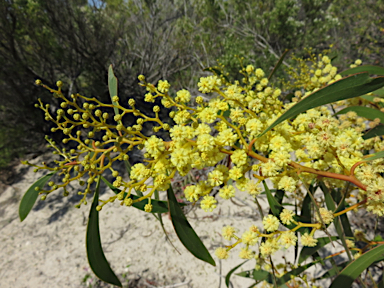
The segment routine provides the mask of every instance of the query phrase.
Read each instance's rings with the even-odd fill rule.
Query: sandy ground
[[[98,284],[87,263],[85,244],[85,233],[90,204],[79,209],[74,208],[80,196],[75,195],[76,188],[70,196],[65,198],[58,192],[47,197],[45,201],[38,200],[28,217],[21,223],[18,217],[18,207],[21,198],[30,185],[43,175],[43,172],[34,173],[31,168],[19,164],[15,169],[18,176],[10,185],[0,184],[0,240],[1,246],[0,269],[1,287],[28,288],[40,287],[44,288],[65,287],[110,287],[110,285]],[[181,255],[168,242],[158,222],[151,215],[130,207],[122,207],[117,203],[104,206],[100,214],[100,226],[102,243],[106,257],[125,287],[219,287],[225,287],[224,277],[231,269],[242,262],[238,257],[238,248],[228,259],[220,262],[214,257],[218,266],[214,267],[195,258],[182,246],[175,233],[168,215],[163,215],[164,226],[171,240]],[[238,192],[237,196],[243,203],[235,199],[236,205],[228,201],[221,201],[214,213],[207,213],[199,209],[188,213],[187,218],[212,255],[215,249],[223,243],[220,234],[223,226],[231,225],[239,229],[240,235],[253,224],[262,227],[261,218],[254,205],[244,192]],[[233,275],[231,282],[233,288],[249,287],[254,281]],[[254,261],[250,261],[237,271],[254,269]],[[103,199],[114,193],[102,186]],[[282,255],[292,255],[291,251],[283,251],[273,257],[280,260]],[[43,155],[32,161],[40,162],[48,157]],[[260,199],[266,212],[268,207],[265,199]],[[248,202],[249,206],[243,204]]]

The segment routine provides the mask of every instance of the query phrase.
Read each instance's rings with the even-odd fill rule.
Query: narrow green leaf
[[[358,73],[365,72],[366,72],[372,75],[377,75],[379,76],[384,75],[384,68],[379,66],[369,65],[364,65],[360,66],[346,70],[340,73],[340,75],[345,76]]]
[[[269,81],[276,72],[281,65],[283,63],[284,59],[290,50],[291,49],[286,49],[282,55],[279,59],[274,68],[271,72],[269,76],[268,75],[268,79]]]
[[[151,199],[152,209],[153,210],[149,213],[167,213],[168,211],[168,203],[165,201],[158,200],[154,199]],[[117,188],[113,186],[110,182],[103,177],[101,175],[101,180],[116,194],[118,194],[122,191]],[[147,203],[148,205],[148,199],[145,199],[145,200],[135,203],[132,204],[132,206],[140,210],[145,211],[144,208]],[[140,197],[131,194],[130,197],[132,200],[136,200],[140,198]],[[185,206],[187,204],[181,203],[180,204],[181,206]],[[126,197],[127,193],[124,193],[124,198]]]
[[[273,275],[270,273],[264,270],[258,270],[252,269],[254,270],[245,271],[238,273],[235,275],[246,278],[251,278],[257,281],[266,281],[269,283],[273,283]]]
[[[115,102],[111,99],[115,96],[118,96],[118,84],[117,79],[114,74],[112,65],[109,66],[108,75],[108,84],[109,92],[112,104],[115,105],[119,104]],[[119,114],[118,108],[114,107],[115,114]]]
[[[264,180],[263,182],[264,188],[266,192],[268,201],[271,211],[273,215],[279,218],[279,216],[283,208],[282,206],[272,194],[265,182]],[[277,192],[276,193],[277,195]],[[282,201],[282,198],[281,199]]]
[[[229,271],[225,278],[225,283],[227,287],[229,287],[229,283],[231,275],[240,267],[244,264],[250,260],[246,260]]]
[[[19,206],[19,217],[21,222],[26,218],[33,207],[39,194],[39,191],[34,190],[37,186],[41,190],[49,180],[56,172],[52,172],[44,176],[39,179],[27,190],[22,199]]]
[[[380,136],[384,135],[384,125],[380,124],[375,127],[371,129],[363,135],[363,139],[365,140],[378,136]]]
[[[112,284],[121,287],[123,286],[111,268],[104,254],[101,243],[99,227],[99,212],[95,209],[98,205],[99,196],[100,178],[99,176],[95,191],[94,196],[90,211],[86,234],[86,246],[87,256],[90,267],[96,276],[106,283]]]
[[[384,151],[380,151],[376,153],[375,153],[370,157],[364,159],[363,161],[367,162],[370,161],[377,159],[382,158],[384,157]]]
[[[312,247],[303,247],[300,253],[298,264],[299,262],[299,264],[305,261],[307,258],[311,256],[320,249],[322,248],[329,243],[330,243],[330,238],[328,237],[324,237],[322,238],[317,238],[318,241],[316,246]],[[332,236],[331,239],[333,241],[337,240],[339,238],[335,236]]]
[[[334,115],[345,114],[351,111],[355,112],[358,116],[366,118],[372,120],[378,118],[379,118],[381,123],[384,123],[384,113],[379,110],[372,108],[361,106],[353,106],[342,109]]]
[[[341,272],[335,279],[332,283],[330,287],[331,288],[346,287],[350,287],[356,278],[366,269],[373,263],[384,256],[384,244],[376,247],[365,253],[351,263],[345,268]]]
[[[358,73],[339,80],[316,91],[306,97],[290,108],[262,133],[258,137],[262,136],[270,130],[282,122],[308,110],[314,108],[338,101],[357,97],[376,90],[384,86],[384,77],[369,78],[368,73]]]
[[[301,215],[300,216],[300,221],[304,223],[311,223],[311,202],[312,201],[309,193],[307,193],[302,203]]]
[[[204,261],[214,266],[216,266],[215,262],[202,242],[189,223],[186,218],[175,197],[172,187],[170,187],[167,191],[169,209],[172,222],[176,233],[178,237],[187,250],[189,250],[195,257]]]

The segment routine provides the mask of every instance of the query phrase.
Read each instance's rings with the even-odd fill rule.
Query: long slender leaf
[[[345,114],[351,111],[356,113],[358,116],[366,118],[372,120],[378,118],[379,118],[381,123],[384,123],[384,113],[379,110],[367,107],[361,106],[353,106],[342,109],[334,115]]]
[[[41,190],[49,180],[56,172],[52,172],[44,176],[39,179],[27,190],[22,199],[19,206],[19,217],[21,222],[26,218],[33,207],[40,192],[35,190],[36,186],[37,187]]]
[[[346,77],[312,93],[290,108],[262,133],[257,137],[260,137],[282,122],[308,110],[314,108],[338,101],[348,99],[366,94],[367,93],[374,91],[384,86],[384,77],[371,78],[368,73],[359,73]]]
[[[170,187],[167,191],[169,209],[172,222],[176,233],[178,237],[182,243],[195,257],[212,265],[216,266],[215,262],[202,242],[187,220],[175,197],[172,187]]]
[[[264,270],[258,270],[252,269],[254,270],[245,271],[235,274],[238,276],[247,278],[251,278],[257,281],[266,281],[269,283],[273,283],[273,275],[270,273]]]
[[[376,261],[384,256],[384,244],[376,247],[365,253],[358,258],[341,271],[341,272],[335,279],[332,283],[330,287],[331,288],[346,287],[350,287],[355,279],[366,269]]]
[[[284,59],[290,50],[288,49],[286,50],[285,50],[281,57],[279,59],[274,68],[271,72],[269,76],[268,75],[268,79],[269,81],[276,72],[281,65],[283,63]]]
[[[110,65],[108,71],[108,85],[110,97],[111,97],[112,104],[116,105],[119,103],[117,103],[112,99],[114,96],[118,96],[118,90],[117,92],[118,86],[118,84],[117,79],[114,74],[112,65]],[[119,114],[118,108],[114,107],[115,114]]]
[[[94,198],[91,206],[87,228],[86,237],[86,244],[87,256],[89,263],[90,267],[97,277],[103,281],[117,286],[122,287],[121,283],[111,268],[104,254],[101,244],[100,234],[99,227],[99,212],[95,209],[98,205],[99,194],[100,180],[99,176],[94,196]]]
[[[228,272],[225,278],[225,283],[228,288],[229,286],[230,278],[233,273],[240,267],[244,264],[250,260],[247,260],[243,262],[232,269]]]
[[[317,238],[318,241],[316,246],[312,247],[303,247],[300,253],[298,264],[299,262],[299,264],[305,261],[307,258],[311,256],[320,249],[322,248],[329,243],[330,243],[330,238],[328,237],[324,237],[322,238]],[[333,241],[337,240],[339,238],[335,236],[332,236],[331,239]]]
[[[376,153],[375,153],[371,156],[367,158],[364,159],[365,163],[366,162],[374,160],[381,158],[383,158],[384,156],[384,151],[380,151]]]
[[[277,199],[273,196],[266,183],[263,181],[264,188],[267,195],[268,202],[272,213],[274,216],[279,217],[280,214],[283,208],[281,204],[282,203],[279,203]],[[277,192],[276,193],[277,195]],[[281,199],[282,201],[282,198]]]
[[[380,124],[378,125],[367,132],[363,135],[363,139],[365,140],[378,136],[380,136],[384,135],[384,125]]]
[[[360,66],[346,70],[340,73],[340,75],[345,76],[349,75],[363,72],[367,72],[372,75],[376,75],[381,76],[379,75],[384,75],[384,68],[379,66],[369,65],[363,65],[361,66]]]

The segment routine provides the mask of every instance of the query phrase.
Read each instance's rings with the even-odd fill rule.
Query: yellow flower
[[[301,243],[303,246],[312,247],[316,246],[318,241],[318,240],[313,238],[313,236],[311,236],[307,233],[306,233],[301,236]]]
[[[207,212],[212,212],[217,206],[217,202],[213,196],[204,196],[204,198],[201,202],[200,204],[202,209]]]
[[[294,232],[288,231],[282,234],[280,238],[280,244],[286,248],[289,248],[291,246],[295,246],[297,241],[297,237],[296,237]]]
[[[330,224],[333,220],[334,219],[333,212],[328,210],[325,208],[321,208],[319,209],[321,217],[321,218],[325,225]],[[320,218],[317,212],[316,215],[316,220],[319,222],[321,222]]]
[[[235,196],[235,188],[233,186],[227,185],[225,186],[219,190],[219,194],[223,199],[227,199],[231,198]]]
[[[232,237],[234,237],[234,233],[236,232],[234,227],[230,226],[226,226],[222,228],[222,234],[223,238],[227,240],[231,240]]]
[[[268,215],[263,218],[263,225],[265,230],[269,232],[273,232],[277,230],[279,226],[280,222],[279,222],[278,218],[272,215]]]
[[[227,259],[229,256],[229,254],[226,248],[222,247],[220,247],[216,249],[215,254],[219,259]]]
[[[256,233],[251,231],[247,231],[242,234],[242,243],[246,244],[247,245],[251,245],[251,246],[256,244],[258,239],[258,237]]]
[[[294,220],[293,217],[295,214],[293,211],[287,209],[283,209],[283,210],[280,214],[280,218],[282,223],[286,225],[290,225],[293,220]]]

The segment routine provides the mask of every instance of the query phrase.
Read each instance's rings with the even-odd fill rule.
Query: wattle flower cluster
[[[164,191],[168,189],[175,174],[186,175],[193,169],[209,169],[207,179],[186,187],[184,191],[185,197],[189,202],[198,203],[204,211],[214,211],[218,203],[212,192],[216,189],[220,198],[228,200],[243,191],[256,198],[264,189],[261,182],[269,178],[277,189],[283,190],[293,197],[299,198],[297,191],[302,183],[308,183],[320,176],[329,177],[324,179],[329,187],[344,187],[343,178],[326,175],[354,175],[361,185],[357,198],[365,202],[367,209],[380,216],[384,215],[384,195],[381,191],[384,181],[380,175],[384,170],[381,159],[368,164],[355,165],[363,160],[363,151],[377,151],[383,147],[383,142],[376,138],[364,140],[361,133],[366,127],[366,120],[352,113],[336,118],[329,107],[319,107],[298,115],[295,119],[283,122],[261,137],[258,136],[289,108],[314,91],[342,78],[326,55],[312,60],[312,65],[301,65],[302,71],[290,72],[294,79],[291,85],[296,90],[291,102],[283,101],[285,95],[279,88],[272,85],[262,69],[249,65],[240,71],[243,75],[242,82],[229,83],[223,75],[217,75],[200,78],[198,85],[199,92],[210,95],[193,97],[188,90],[180,90],[175,95],[169,94],[170,83],[160,80],[157,86],[146,82],[144,75],[139,76],[140,84],[148,90],[143,100],[152,103],[160,96],[162,107],[173,109],[169,114],[175,124],[159,119],[160,106],[153,106],[154,117],[146,115],[137,108],[134,98],[128,101],[128,108],[121,104],[118,95],[112,98],[115,105],[102,103],[95,98],[88,98],[77,94],[68,99],[61,93],[61,81],[57,90],[46,87],[63,101],[56,115],[52,115],[48,105],[38,105],[45,113],[45,118],[57,124],[53,131],[61,130],[65,136],[64,143],[75,142],[77,149],[59,150],[53,141],[47,140],[63,158],[57,161],[54,168],[44,165],[36,168],[57,171],[63,176],[61,183],[50,183],[51,190],[40,190],[43,197],[55,190],[66,186],[74,180],[80,181],[87,175],[87,187],[80,193],[85,196],[79,204],[85,203],[86,195],[91,191],[90,186],[98,176],[110,169],[114,178],[113,186],[122,189],[120,193],[105,201],[100,200],[99,210],[109,202],[120,201],[121,205],[130,206],[145,199],[150,199],[145,209],[148,213],[152,209],[150,200],[155,191]],[[231,246],[219,248],[215,254],[222,259],[228,258],[228,251],[241,242],[245,245],[240,252],[240,258],[250,259],[257,254],[250,247],[259,244],[259,252],[264,257],[268,257],[278,250],[296,245],[298,239],[294,232],[302,227],[312,227],[312,231],[301,236],[301,245],[314,247],[318,241],[313,237],[316,230],[322,229],[333,221],[334,213],[321,206],[314,222],[306,225],[295,220],[293,211],[284,209],[278,218],[272,215],[264,216],[263,229],[267,232],[260,232],[258,227],[253,226],[240,237],[236,236],[234,227],[224,227],[222,236],[228,240],[234,238],[237,242]],[[132,166],[129,179],[124,179],[112,167],[112,162],[128,160],[127,153],[134,149],[143,150],[145,161]],[[143,125],[152,121],[153,136],[143,132]],[[125,117],[136,116],[136,124],[126,127],[124,123]],[[165,141],[158,135],[160,131],[169,133],[171,141]],[[146,194],[134,200],[129,196],[135,190]],[[281,225],[297,225],[292,229],[278,230]],[[116,109],[115,115],[104,111]],[[349,187],[348,196],[356,188]],[[264,242],[259,240],[264,237],[268,238]]]

